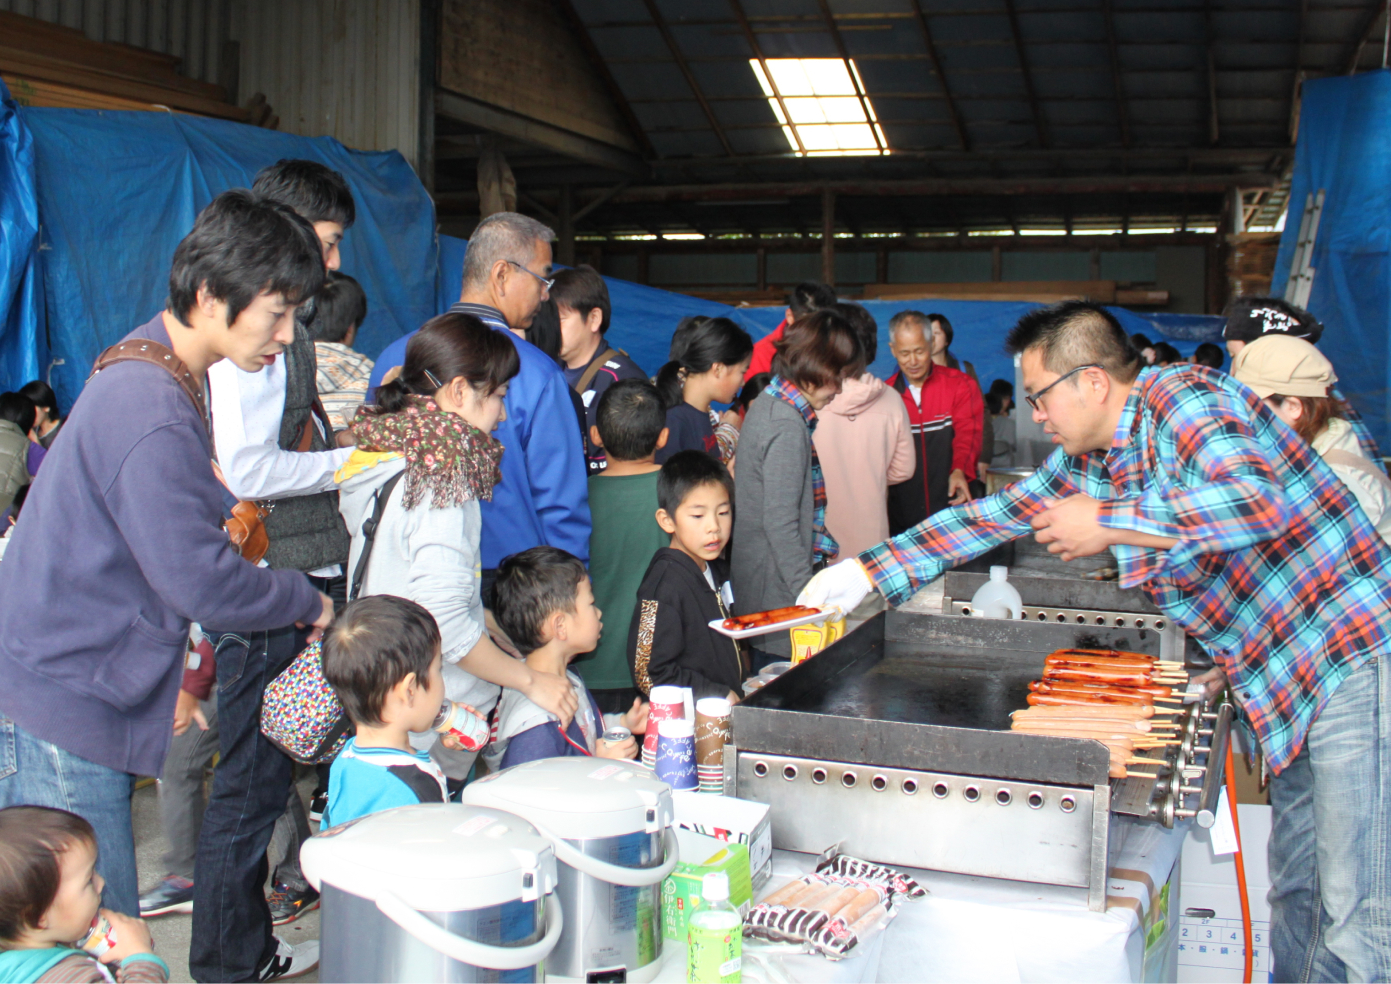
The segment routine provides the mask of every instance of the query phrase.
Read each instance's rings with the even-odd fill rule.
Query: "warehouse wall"
[[[182,58],[182,74],[207,82],[226,84],[226,70],[223,55],[232,0],[0,0],[0,9],[81,30],[92,40],[127,44]]]
[[[1103,280],[1170,291],[1170,303],[1164,310],[1179,313],[1206,312],[1206,250],[1201,246],[1163,246],[1150,249],[1099,250],[1094,275],[1090,250],[1002,250],[999,257],[1000,281]],[[757,255],[752,252],[651,252],[647,259],[647,284],[675,289],[750,289],[757,286]],[[995,259],[990,250],[890,251],[887,255],[887,283],[983,283],[992,281]],[[766,257],[766,280],[771,287],[821,278],[820,252],[769,252]],[[877,257],[875,252],[840,250],[835,255],[837,285],[853,293],[863,285],[877,282]],[[608,276],[640,281],[643,263],[636,252],[608,252],[602,252],[602,271]]]
[[[585,53],[552,0],[443,0],[441,10],[438,84],[445,89],[630,151],[636,148],[627,127]]]
[[[280,130],[305,136],[331,135],[350,148],[369,150],[399,150],[414,167],[421,153],[421,3],[417,0],[221,0],[230,4],[229,35],[240,44],[239,90],[243,103],[250,94],[262,91],[280,119]]]
[[[240,106],[256,92],[264,93],[283,131],[305,136],[333,136],[349,147],[368,150],[397,149],[415,166],[421,150],[421,0],[0,0],[0,9],[82,30],[90,39],[147,48],[182,58],[181,72],[187,76],[224,85]]]

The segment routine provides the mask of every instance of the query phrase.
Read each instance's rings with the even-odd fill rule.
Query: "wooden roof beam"
[[[1113,84],[1117,117],[1122,146],[1127,148],[1131,147],[1131,133],[1125,101],[1125,95],[1115,30],[1113,4],[1112,0],[1102,0],[1102,10],[1105,27],[1105,35]]]
[[[1051,145],[1046,121],[1035,89],[1026,51],[1019,24],[1016,6],[1014,0],[1005,0],[1011,35],[1020,66],[1021,76],[1027,98],[1030,105],[1039,146],[1045,149]]]
[[[656,4],[655,0],[643,0],[644,5],[672,55],[725,152],[731,157],[736,156],[725,132],[695,77],[685,56],[679,47],[666,21]]]
[[[827,29],[845,66],[860,104],[866,121],[870,126],[876,145],[882,153],[886,148],[880,134],[880,128],[868,101],[862,82],[858,77],[858,71],[852,67],[849,52],[829,6],[828,0],[818,0],[818,5]]]
[[[655,158],[657,154],[626,96],[622,91],[592,39],[586,26],[570,0],[556,0],[572,31],[625,121],[634,138],[648,159]]]
[[[922,6],[920,0],[910,0],[911,11],[922,35],[928,56],[947,105],[949,117],[963,151],[971,151],[970,139],[955,101],[952,95],[931,30]]]
[[[792,135],[799,153],[805,154],[805,148],[796,127],[792,123],[792,119],[774,78],[768,67],[766,58],[762,50],[761,45],[739,0],[728,0],[749,46],[751,53],[759,62],[765,78],[773,92],[786,125]]]
[[[1220,142],[1220,127],[1215,59],[1211,10],[1212,0],[1204,0],[1204,39],[1205,69],[1208,101],[1208,143],[1214,146]]]
[[[819,197],[826,191],[849,197],[921,197],[963,195],[1063,195],[1149,193],[1191,194],[1222,193],[1233,187],[1253,189],[1273,187],[1279,180],[1276,175],[1244,172],[1208,175],[1194,174],[1156,176],[1133,176],[1107,175],[1083,177],[1039,177],[945,178],[889,180],[800,181],[696,184],[692,185],[635,185],[609,197],[614,204],[674,201],[739,201],[749,199]],[[596,195],[592,192],[585,195],[586,200]]]
[[[1384,0],[1371,0],[1358,21],[1356,28],[1349,41],[1342,61],[1342,74],[1350,75],[1355,73],[1363,48],[1370,38],[1385,9]]]

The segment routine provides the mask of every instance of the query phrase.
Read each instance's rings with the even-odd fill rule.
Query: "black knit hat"
[[[1308,312],[1281,299],[1268,297],[1242,297],[1234,301],[1230,307],[1224,333],[1224,340],[1250,342],[1268,335],[1288,335],[1306,340],[1316,345],[1323,331],[1323,325]]]

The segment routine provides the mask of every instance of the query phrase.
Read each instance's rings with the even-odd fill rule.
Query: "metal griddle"
[[[1042,676],[1046,654],[1065,647],[1112,648],[1159,655],[1166,634],[1149,627],[995,620],[891,611],[879,614],[822,653],[787,672],[732,709],[737,795],[770,804],[775,847],[817,853],[838,842],[846,852],[885,863],[1088,888],[1091,907],[1104,909],[1107,848],[1113,789],[1106,746],[1089,740],[1026,735],[1010,731],[1010,712],[1027,706],[1027,683]],[[1146,805],[1156,781],[1129,779],[1116,788],[1140,785]]]

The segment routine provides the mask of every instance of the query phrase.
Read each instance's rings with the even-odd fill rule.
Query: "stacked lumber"
[[[180,75],[178,57],[126,45],[93,41],[78,30],[0,10],[0,75],[22,105],[65,108],[175,111],[273,127],[278,122],[260,96],[259,109],[243,108],[229,102],[224,87]]]

